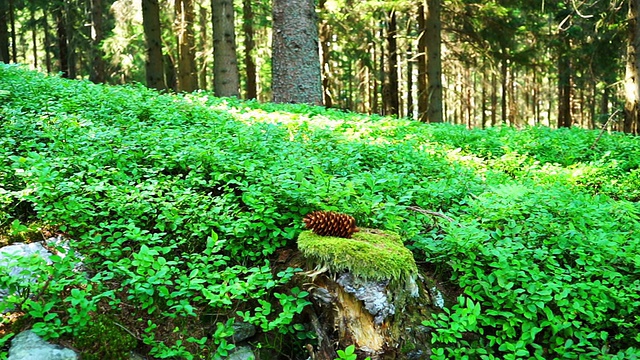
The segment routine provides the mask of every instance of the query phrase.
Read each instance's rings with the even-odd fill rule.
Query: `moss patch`
[[[325,266],[334,272],[348,270],[353,274],[368,280],[377,280],[390,279],[394,281],[405,279],[418,272],[412,253],[405,247],[399,235],[392,232],[384,232],[379,230],[362,228],[349,239],[317,235],[310,231],[303,231],[298,238],[298,246],[303,255],[322,266]]]

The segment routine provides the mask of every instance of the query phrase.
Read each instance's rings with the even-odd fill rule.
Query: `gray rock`
[[[227,358],[227,360],[253,360],[256,358],[255,355],[250,347],[246,346],[240,346],[242,347],[237,347]]]
[[[250,323],[242,322],[238,322],[233,324],[233,328],[234,332],[231,340],[235,343],[241,342],[255,335],[256,331],[256,327]]]
[[[395,306],[389,302],[389,298],[387,294],[387,290],[388,280],[380,281],[367,281],[355,277],[350,273],[344,273],[338,278],[336,282],[343,287],[345,291],[352,294],[358,299],[364,302],[365,309],[374,316],[374,321],[376,325],[382,324],[386,318],[395,314]]]
[[[74,360],[78,359],[77,354],[72,350],[48,343],[30,330],[26,330],[14,337],[11,343],[11,346],[8,353],[8,360]]]

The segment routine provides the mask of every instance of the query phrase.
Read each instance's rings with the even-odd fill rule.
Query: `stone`
[[[233,328],[234,332],[231,340],[235,343],[238,343],[252,337],[256,334],[256,327],[250,323],[242,322],[238,322],[233,324]]]
[[[8,353],[8,360],[74,360],[78,359],[78,355],[72,350],[48,343],[30,330],[26,330],[15,336],[11,342],[11,346]]]
[[[256,359],[256,357],[251,348],[247,346],[240,346],[235,349],[227,358],[227,360],[252,360]]]

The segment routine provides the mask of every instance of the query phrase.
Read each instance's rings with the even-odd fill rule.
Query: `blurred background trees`
[[[318,42],[322,102],[327,106],[360,112],[411,117],[426,122],[448,121],[472,127],[542,125],[554,127],[580,126],[594,129],[606,123],[615,130],[639,134],[638,110],[639,96],[637,46],[637,0],[586,1],[426,0],[379,1],[318,0],[315,4],[318,32],[306,35]],[[173,91],[211,90],[218,95],[272,101],[272,88],[282,79],[272,77],[273,17],[271,1],[136,0],[5,0],[0,5],[0,61],[26,63],[42,71],[60,72],[63,76],[113,84],[142,82],[151,87]],[[280,6],[294,6],[297,2],[280,1]],[[283,13],[291,16],[295,9],[284,9]]]

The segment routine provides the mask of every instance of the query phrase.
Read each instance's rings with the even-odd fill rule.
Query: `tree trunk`
[[[508,108],[507,104],[508,98],[508,63],[506,51],[505,49],[502,50],[501,69],[501,120],[502,124],[508,124]]]
[[[441,37],[440,0],[427,0],[427,5],[425,23],[426,34],[424,34],[426,43],[427,53],[427,87],[428,91],[427,116],[428,122],[443,122],[442,99],[442,75],[441,52]]]
[[[30,13],[30,20],[32,25],[31,32],[32,37],[33,57],[33,65],[36,70],[38,67],[38,60],[37,51],[38,47],[37,38],[37,23],[35,17],[35,9],[30,7],[29,11]]]
[[[305,310],[308,320],[317,335],[318,343],[316,347],[307,347],[311,359],[336,359],[336,349],[342,349],[353,344],[359,360],[369,356],[372,360],[393,359],[428,359],[431,355],[429,331],[420,326],[423,320],[431,317],[441,304],[435,300],[441,293],[435,293],[434,282],[417,268],[410,252],[401,243],[399,236],[373,229],[361,229],[350,239],[344,239],[344,243],[338,238],[331,238],[331,245],[325,245],[324,237],[303,232],[297,241],[301,253],[291,255],[285,264],[290,267],[299,267],[307,270],[294,280],[296,285],[310,292],[311,305]],[[399,267],[394,271],[401,275],[366,275],[367,270],[362,267],[389,272],[391,267]],[[346,257],[353,258],[353,262],[345,267],[339,260]],[[391,258],[403,259],[392,264]],[[382,263],[386,265],[384,269],[380,268]],[[324,258],[319,254],[328,254]],[[368,262],[362,262],[366,256]],[[357,247],[357,253],[352,252]]]
[[[273,0],[272,82],[273,101],[279,103],[304,103],[322,105],[323,98],[321,82],[321,74],[318,43],[318,34],[316,14],[313,0]]]
[[[191,92],[197,89],[197,73],[195,63],[195,56],[194,52],[195,46],[195,41],[193,31],[194,13],[192,0],[176,0],[176,26],[178,42],[178,91]]]
[[[199,14],[200,40],[199,46],[201,53],[199,60],[199,69],[198,73],[199,79],[199,89],[207,89],[208,85],[207,75],[208,73],[208,64],[207,57],[209,53],[208,48],[209,43],[208,38],[208,30],[207,26],[208,20],[207,8],[201,4],[199,8]]]
[[[14,0],[8,0],[8,14],[11,33],[10,31],[11,40],[12,58],[14,63],[17,63],[16,35],[15,24],[15,7]]]
[[[91,32],[92,58],[90,81],[97,83],[104,83],[106,80],[104,54],[101,48],[101,44],[104,38],[103,19],[103,9],[102,0],[91,0],[91,17],[92,21]]]
[[[406,116],[413,119],[414,111],[413,88],[413,60],[411,59],[413,55],[413,51],[411,41],[408,41],[407,48],[407,76],[407,112]],[[408,35],[406,39],[411,39]]]
[[[167,88],[164,78],[163,60],[161,36],[159,9],[159,5],[158,0],[142,0],[143,25],[146,44],[146,59],[145,66],[147,87],[163,90]]]
[[[559,101],[558,106],[558,128],[565,127],[571,127],[572,120],[571,117],[571,64],[569,55],[570,41],[568,34],[562,32],[562,44],[559,48],[558,61],[558,97]]]
[[[322,80],[323,102],[326,108],[333,107],[333,100],[331,95],[330,82],[330,73],[331,75],[329,45],[331,42],[331,30],[326,20],[322,20],[320,24],[319,36],[321,47],[322,56],[321,57],[321,65],[322,73],[321,71]],[[319,0],[319,7],[323,12],[325,9],[326,0]]]
[[[49,11],[46,7],[43,11],[43,22],[44,40],[45,60],[47,74],[52,72],[52,64],[50,51],[51,45],[50,35],[50,31],[48,19],[48,13]]]
[[[9,8],[8,3],[0,0],[0,61],[6,63],[10,63],[9,42],[9,31],[8,27],[9,19]]]
[[[213,41],[214,53],[214,92],[216,96],[240,96],[239,89],[239,75],[236,50],[233,1],[229,0],[212,0]]]
[[[640,23],[638,20],[640,5],[640,0],[629,0],[628,21],[628,33],[627,54],[625,80],[625,117],[623,130],[627,133],[640,133],[640,60],[639,56],[640,52]]]
[[[244,41],[245,53],[244,60],[246,76],[246,84],[245,95],[246,99],[255,99],[257,96],[257,71],[255,62],[253,57],[255,45],[253,24],[254,20],[254,16],[252,7],[251,0],[243,0],[243,23]]]
[[[425,9],[423,1],[420,1],[420,4],[418,8],[418,26],[419,30],[417,64],[418,74],[418,79],[417,83],[418,87],[418,120],[422,122],[427,122],[428,120],[427,114],[428,106],[427,108],[429,96],[427,85],[427,57],[426,24]]]
[[[74,17],[75,16],[74,12],[77,9],[76,4],[72,3],[73,0],[65,0],[64,3],[65,24],[66,28],[68,63],[68,78],[73,79],[77,78],[77,56],[76,49],[77,43],[76,38],[77,38],[75,29],[73,29]]]
[[[397,19],[395,10],[391,10],[388,14],[387,19],[387,30],[388,62],[388,89],[387,93],[388,99],[387,103],[388,107],[386,110],[387,115],[399,115],[398,65],[397,36]]]
[[[54,13],[56,24],[56,29],[58,40],[58,49],[59,53],[58,57],[59,63],[59,69],[62,74],[62,77],[69,78],[69,59],[66,20],[64,12],[64,5],[60,4],[54,8]]]

